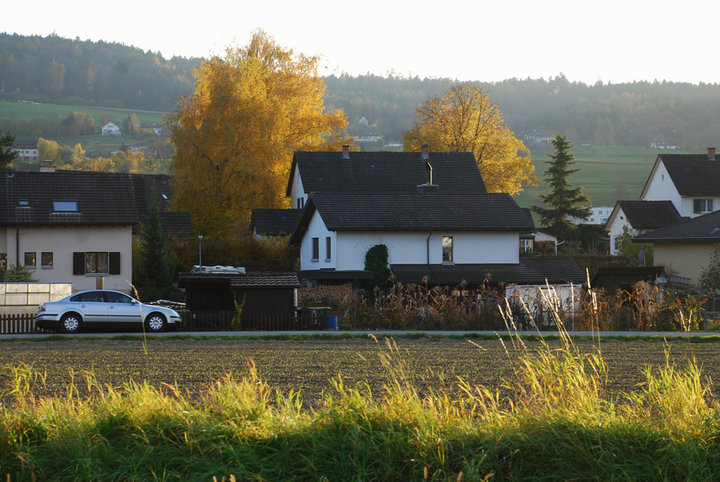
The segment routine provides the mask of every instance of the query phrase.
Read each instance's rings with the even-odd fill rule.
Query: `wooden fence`
[[[6,314],[4,315],[0,315],[0,334],[20,334],[39,333],[44,331],[35,328],[34,322],[35,314]]]
[[[314,313],[308,312],[295,314],[277,315],[243,314],[239,326],[233,327],[232,322],[236,311],[198,311],[183,313],[183,331],[233,331],[233,329],[243,331],[284,331],[307,330],[320,330],[327,329],[327,317],[325,313]]]

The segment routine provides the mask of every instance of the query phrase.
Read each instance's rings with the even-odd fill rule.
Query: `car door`
[[[79,311],[85,323],[93,324],[106,322],[107,316],[107,308],[102,291],[90,291],[81,293],[71,298],[72,308]]]
[[[131,297],[119,292],[105,291],[105,298],[108,310],[108,318],[111,322],[121,324],[137,324],[142,322],[141,304]]]

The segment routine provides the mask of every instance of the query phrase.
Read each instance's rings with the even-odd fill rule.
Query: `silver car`
[[[181,322],[181,317],[175,310],[159,306],[143,304],[134,298],[122,292],[107,290],[91,290],[76,293],[57,301],[47,302],[40,305],[35,320],[36,326],[40,328],[48,328],[62,331],[66,333],[74,333],[91,326],[109,328],[133,327],[140,328],[143,323],[146,330],[152,332],[160,332],[169,327],[178,327]]]

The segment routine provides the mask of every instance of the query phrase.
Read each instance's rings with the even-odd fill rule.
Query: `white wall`
[[[681,197],[671,180],[669,173],[663,163],[659,162],[649,181],[643,193],[642,200],[653,201],[661,201],[670,200],[681,215],[686,216],[689,214],[684,214],[681,205]],[[692,205],[690,211],[692,213]]]
[[[298,166],[296,165],[292,181],[290,188],[290,193],[291,207],[296,209],[302,207],[298,205],[297,198],[303,198],[303,207],[309,197],[305,194]]]
[[[626,226],[633,237],[639,232],[631,227],[622,208],[618,207],[618,210],[614,217],[610,220],[610,224],[608,224],[608,230],[610,241],[610,254],[614,255],[618,255],[618,247],[616,241],[617,237],[623,234],[624,229]]]
[[[365,256],[370,247],[384,243],[388,248],[390,264],[424,264],[428,262],[428,245],[430,256],[429,264],[442,264],[442,236],[453,236],[453,246],[454,264],[473,263],[519,263],[519,236],[518,232],[504,233],[428,232],[409,233],[381,232],[345,232],[335,233],[328,230],[317,211],[316,211],[302,242],[300,251],[301,269],[306,270],[333,268],[339,270],[364,270]],[[320,256],[317,261],[312,261],[312,237],[319,238]],[[333,248],[330,260],[325,259],[325,239],[329,235]]]
[[[43,283],[58,282],[72,282],[73,291],[96,288],[97,276],[87,275],[73,275],[73,252],[120,252],[121,271],[119,275],[109,275],[104,278],[104,288],[129,292],[132,279],[132,231],[130,226],[86,227],[27,227],[21,226],[19,232],[19,248],[20,264],[24,265],[24,256],[26,252],[36,252],[37,267],[31,270],[33,278]],[[17,265],[16,252],[16,230],[12,227],[0,228],[0,253],[7,253],[8,267]],[[41,267],[41,252],[53,252],[53,265],[50,269]]]

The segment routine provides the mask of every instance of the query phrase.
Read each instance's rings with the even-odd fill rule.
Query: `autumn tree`
[[[525,184],[537,184],[538,180],[527,149],[522,141],[518,140],[506,125],[498,106],[491,102],[490,96],[479,87],[463,86],[455,86],[441,96],[432,97],[416,109],[416,122],[410,130],[403,133],[404,151],[420,151],[422,143],[427,142],[433,151],[472,152],[476,159],[487,188],[490,192],[506,192],[512,194],[519,192]]]
[[[549,194],[539,195],[544,207],[535,205],[531,210],[540,216],[540,224],[558,236],[565,236],[574,226],[570,218],[586,219],[592,213],[588,205],[590,200],[580,187],[573,187],[568,180],[568,176],[580,170],[571,168],[575,163],[574,156],[571,151],[572,145],[565,135],[556,135],[552,141],[554,152],[548,155],[550,160],[546,161],[548,167],[544,174],[545,181],[550,190]]]
[[[257,31],[246,48],[228,48],[225,58],[215,57],[202,63],[196,72],[196,82],[193,94],[183,99],[171,120],[173,124],[171,138],[176,147],[174,162],[176,191],[171,207],[190,212],[197,232],[209,237],[222,237],[230,233],[233,227],[246,227],[252,209],[288,207],[285,193],[293,152],[299,150],[325,150],[337,148],[347,139],[340,139],[347,124],[342,110],[326,112],[323,102],[325,84],[317,73],[317,58],[299,55],[278,45],[262,31]]]

